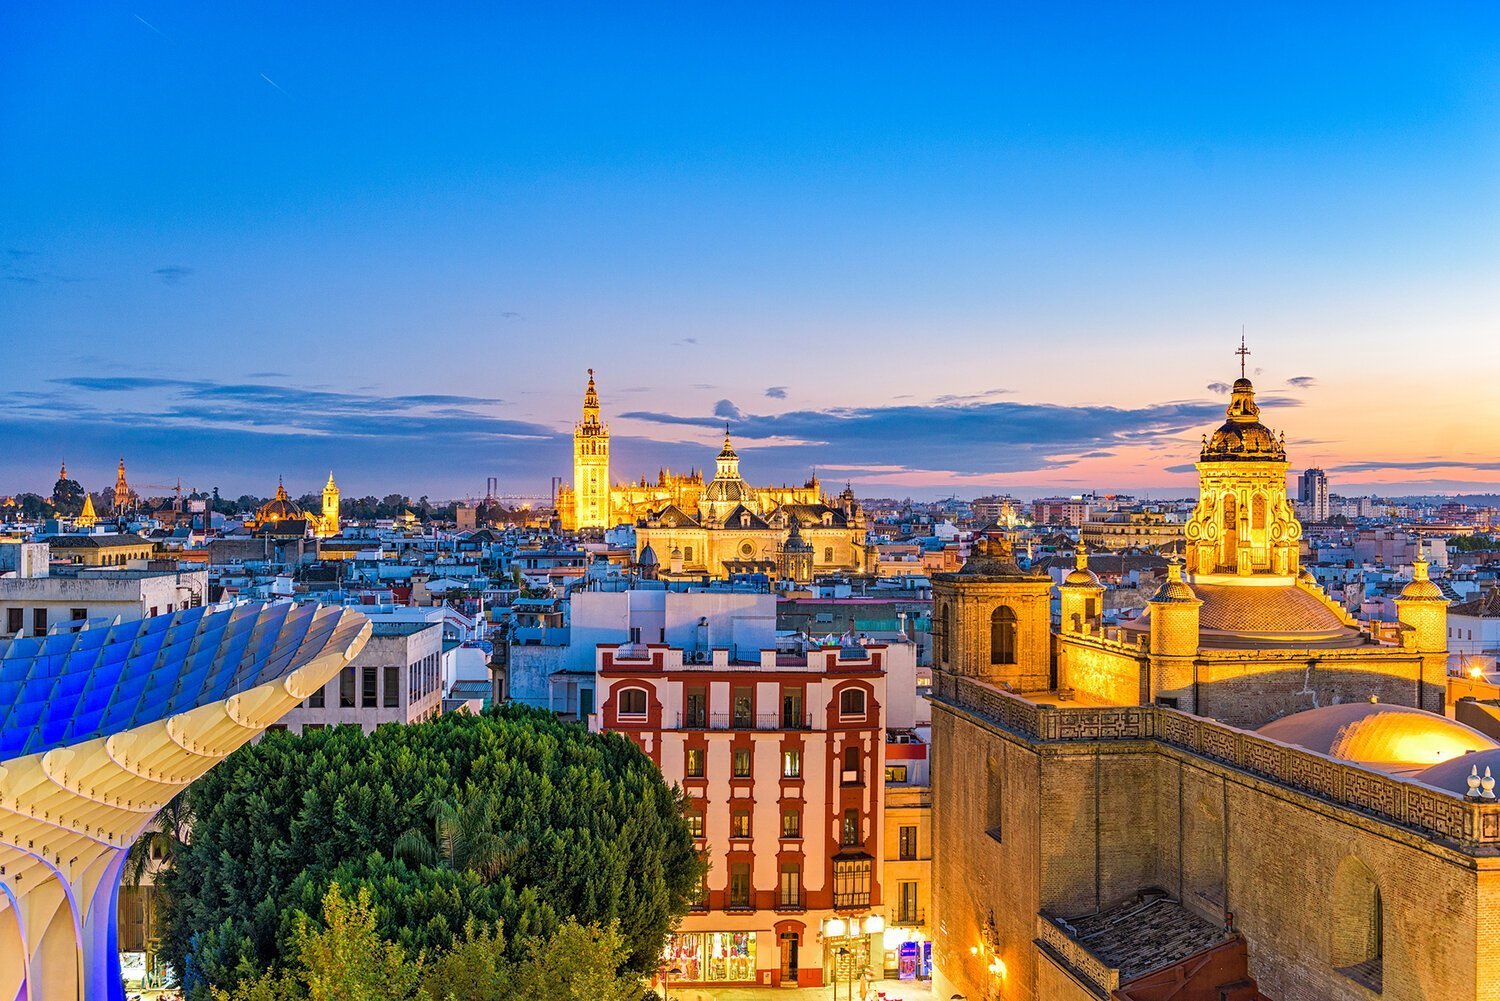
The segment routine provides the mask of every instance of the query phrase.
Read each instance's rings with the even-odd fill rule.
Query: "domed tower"
[[[589,369],[582,418],[575,426],[574,441],[574,526],[579,529],[611,527],[609,461],[610,440],[608,426],[600,421],[600,405],[592,369]]]
[[[1187,571],[1196,577],[1219,575],[1297,577],[1302,527],[1288,501],[1286,483],[1288,467],[1284,439],[1262,424],[1253,386],[1242,370],[1247,349],[1241,344],[1242,376],[1234,382],[1225,422],[1210,436],[1205,436],[1197,467],[1200,477],[1200,500],[1185,527]]]
[[[812,579],[814,548],[802,535],[800,520],[794,515],[789,519],[787,536],[780,551],[779,568],[784,579],[804,584]]]
[[[1413,577],[1395,600],[1398,621],[1408,632],[1410,642],[1422,655],[1420,708],[1441,714],[1445,707],[1447,648],[1447,627],[1446,618],[1448,601],[1442,590],[1430,579],[1428,561],[1420,557],[1413,566]]]
[[[1051,578],[1021,569],[1015,560],[1009,540],[980,539],[960,572],[933,575],[935,666],[952,674],[1002,684],[1021,692],[1042,691],[1052,688],[1050,617]]]
[[[1060,600],[1061,628],[1063,632],[1085,632],[1097,624],[1101,614],[1105,587],[1096,574],[1089,569],[1087,547],[1080,541],[1075,558],[1075,568],[1069,572],[1059,586]]]
[[[1151,657],[1149,679],[1141,686],[1150,688],[1144,695],[1143,701],[1148,704],[1162,698],[1183,711],[1197,712],[1194,684],[1194,663],[1200,646],[1200,613],[1204,602],[1184,579],[1182,565],[1174,560],[1167,566],[1167,578],[1148,602]]]
[[[739,460],[726,427],[724,443],[716,458],[716,469],[714,478],[704,489],[699,502],[700,517],[707,522],[719,523],[737,507],[755,503],[752,491],[742,478],[739,468]]]

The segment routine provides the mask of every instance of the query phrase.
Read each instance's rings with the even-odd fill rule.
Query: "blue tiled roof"
[[[316,616],[316,606],[250,605],[214,611],[198,608],[111,626],[0,642],[0,760],[110,735],[229,697],[272,680],[295,668],[294,657],[304,645],[316,651],[325,643],[338,621],[337,616]]]

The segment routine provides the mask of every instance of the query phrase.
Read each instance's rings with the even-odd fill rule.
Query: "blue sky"
[[[89,487],[105,486],[121,453],[141,480],[263,493],[284,473],[292,490],[317,490],[330,466],[353,493],[471,494],[495,474],[508,494],[544,493],[550,475],[570,475],[567,433],[591,365],[616,434],[617,476],[709,463],[727,417],[753,480],[796,480],[814,466],[877,494],[1186,487],[1197,436],[1215,422],[1242,323],[1270,424],[1286,428],[1294,462],[1328,466],[1340,483],[1456,488],[1500,482],[1500,345],[1500,14],[1493,5],[1169,5],[757,5],[466,6],[438,13],[399,6],[149,4],[7,4],[0,21],[0,383],[10,403],[0,415],[0,491],[47,488],[62,456]]]

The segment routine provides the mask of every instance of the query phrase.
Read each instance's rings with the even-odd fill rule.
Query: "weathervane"
[[[1246,358],[1251,352],[1245,345],[1244,331],[1242,326],[1242,336],[1240,348],[1234,352],[1240,357],[1241,367],[1241,379],[1246,378]]]

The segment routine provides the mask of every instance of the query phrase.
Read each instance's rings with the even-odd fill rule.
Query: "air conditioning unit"
[[[697,650],[690,653],[690,662],[696,664],[705,664],[709,662],[710,656],[707,651]]]

